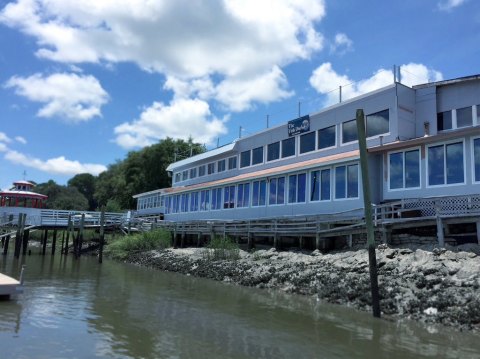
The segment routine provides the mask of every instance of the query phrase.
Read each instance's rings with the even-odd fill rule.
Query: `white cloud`
[[[75,175],[81,173],[91,173],[92,175],[96,175],[108,169],[106,166],[99,164],[93,164],[87,163],[83,164],[77,161],[69,160],[62,156],[44,161],[34,157],[29,156],[13,150],[7,150],[4,156],[5,159],[13,163],[37,169],[51,174],[70,175]]]
[[[0,152],[5,152],[9,149],[8,148],[4,143],[0,142]]]
[[[217,98],[229,108],[251,108],[250,102],[278,101],[286,96],[286,80],[279,81],[278,74],[269,86],[275,91],[268,96],[262,96],[253,90],[243,94],[241,102],[233,102],[229,99],[230,83],[252,81],[272,77],[272,70],[309,57],[323,48],[323,36],[315,30],[315,24],[325,16],[325,0],[295,0],[273,1],[241,0],[214,0],[198,2],[187,0],[130,0],[104,1],[92,0],[76,1],[54,0],[18,0],[5,6],[0,15],[0,22],[35,37],[38,47],[37,56],[71,64],[89,62],[110,64],[127,61],[137,63],[143,70],[156,72],[185,81],[187,86],[194,86],[186,92],[197,92],[195,81],[213,81],[217,91],[227,91],[218,94]],[[223,86],[216,86],[223,81]]]
[[[15,139],[18,142],[23,144],[27,144],[27,140],[24,137],[20,136],[16,136]]]
[[[465,3],[467,1],[465,0],[446,0],[442,1],[439,1],[437,5],[439,10],[444,11],[450,11],[455,8]]]
[[[208,103],[197,99],[175,99],[168,105],[159,102],[155,102],[141,113],[140,118],[129,123],[123,123],[115,128],[116,137],[115,142],[119,145],[125,148],[143,147],[154,143],[167,137],[187,139],[191,136],[196,142],[208,144],[213,143],[216,137],[227,132],[227,130],[224,123],[226,119],[219,119],[211,115]]]
[[[6,143],[10,143],[12,141],[5,133],[1,132],[0,133],[0,142]]]
[[[101,116],[101,106],[108,101],[108,95],[94,76],[84,76],[75,74],[57,73],[46,77],[40,74],[35,74],[29,77],[24,78],[15,76],[11,78],[6,82],[5,87],[10,88],[14,88],[16,93],[27,98],[32,101],[46,104],[37,112],[38,116],[47,118],[57,116],[68,122],[78,122],[87,121],[96,116]]]
[[[338,90],[339,86],[342,86],[342,99],[346,100],[360,95],[386,86],[393,83],[393,74],[391,70],[384,69],[380,69],[374,73],[371,77],[355,82],[346,75],[340,75],[332,69],[331,63],[324,63],[315,69],[310,79],[310,84],[320,93],[326,95],[326,104],[332,104],[338,102],[339,97]],[[409,63],[401,66],[401,82],[408,86],[412,86],[433,81],[439,81],[444,78],[440,72],[428,68],[422,64]]]
[[[339,54],[342,55],[348,52],[353,50],[353,42],[346,34],[342,33],[337,33],[335,36],[334,41],[331,45],[330,48],[331,52],[334,52]]]

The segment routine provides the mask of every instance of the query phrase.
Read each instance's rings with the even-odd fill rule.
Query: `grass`
[[[228,237],[217,236],[210,241],[206,247],[205,254],[206,259],[211,261],[220,260],[236,260],[240,258],[239,249],[238,244]]]
[[[157,229],[152,231],[128,235],[123,237],[108,245],[105,250],[107,254],[116,259],[125,259],[130,253],[167,248],[171,246],[171,233],[162,229]]]

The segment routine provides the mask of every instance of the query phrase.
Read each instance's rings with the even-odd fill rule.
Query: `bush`
[[[123,259],[127,257],[129,253],[145,251],[157,249],[164,249],[171,246],[171,233],[163,229],[157,229],[152,231],[129,235],[126,236],[108,245],[106,249],[106,253],[117,259]]]
[[[216,236],[210,241],[206,247],[205,254],[206,259],[211,261],[218,260],[236,260],[240,258],[239,252],[239,248],[238,244],[234,242],[231,238],[227,237]]]

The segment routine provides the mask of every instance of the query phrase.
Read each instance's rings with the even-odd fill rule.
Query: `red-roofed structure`
[[[35,185],[32,183],[27,181],[21,180],[13,183],[14,187],[9,190],[4,191],[0,191],[0,207],[15,207],[38,208],[44,208],[48,196],[31,191]]]

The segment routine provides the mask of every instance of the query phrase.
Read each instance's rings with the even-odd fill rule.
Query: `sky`
[[[400,1],[292,0],[26,0],[10,1],[0,0],[0,188],[7,189],[14,180],[27,179],[42,183],[51,179],[64,185],[74,175],[85,172],[97,175],[133,150],[138,150],[167,137],[186,139],[190,137],[211,149],[231,142],[240,136],[251,135],[269,126],[279,125],[302,115],[318,111],[339,101],[338,87],[342,85],[342,98],[347,99],[393,83],[393,65],[400,66],[401,81],[408,86],[480,73],[480,0],[404,0]]]

